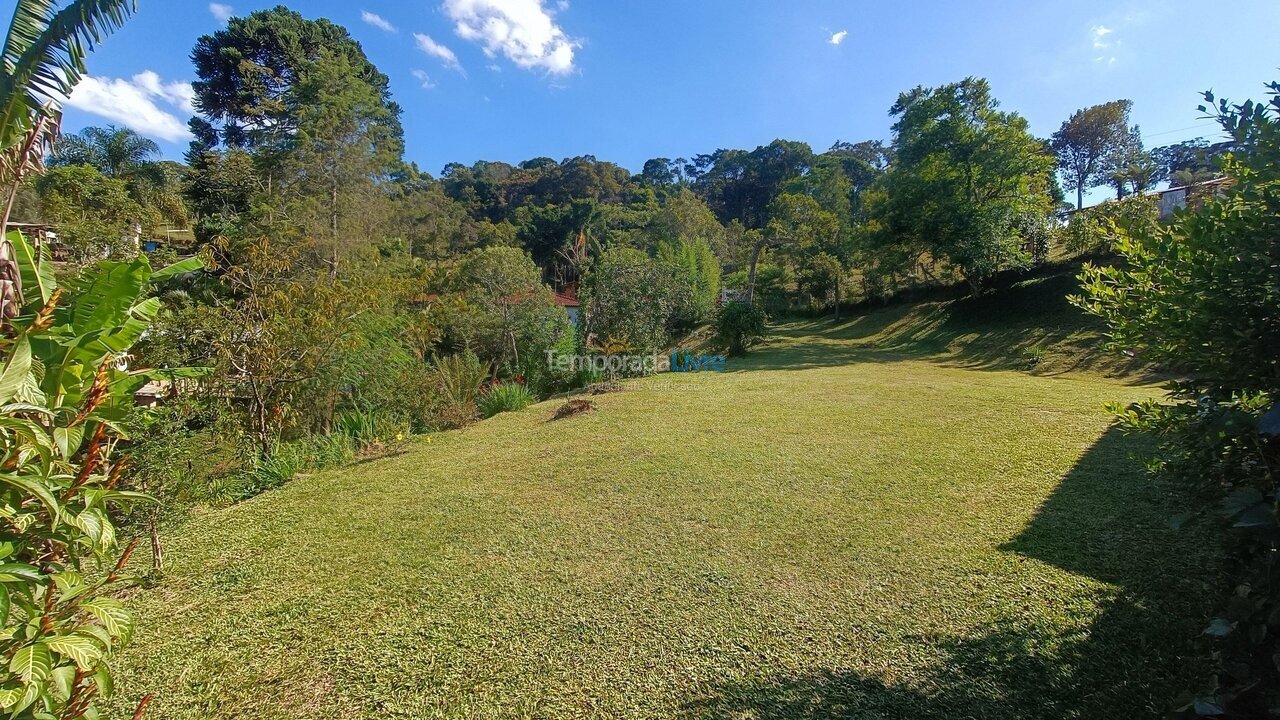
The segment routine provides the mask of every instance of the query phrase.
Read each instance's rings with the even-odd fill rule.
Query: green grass
[[[1215,553],[1203,530],[1172,530],[1166,520],[1184,508],[1178,495],[1149,481],[1130,455],[1138,442],[1109,430],[1103,401],[1144,398],[1154,391],[1093,374],[990,369],[1018,364],[1017,352],[994,353],[1004,329],[966,325],[953,305],[891,310],[831,327],[817,320],[783,326],[779,339],[722,374],[654,378],[594,399],[598,412],[549,423],[557,403],[545,403],[419,442],[402,455],[306,477],[234,507],[202,511],[167,539],[171,571],[159,587],[135,592],[141,628],[121,660],[114,717],[126,717],[141,693],[154,693],[153,718],[189,718],[1065,718],[1156,716],[1198,670],[1187,642],[1200,630],[1213,593]],[[1088,332],[1065,324],[1036,341],[1057,347]]]

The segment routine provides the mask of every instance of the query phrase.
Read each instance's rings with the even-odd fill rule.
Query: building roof
[[[563,307],[580,307],[580,302],[577,296],[576,288],[568,287],[563,290],[555,293],[554,298],[555,303]]]

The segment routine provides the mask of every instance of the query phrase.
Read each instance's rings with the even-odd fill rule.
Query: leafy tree
[[[601,253],[583,280],[581,300],[586,311],[584,333],[590,342],[604,343],[611,340],[626,343],[637,352],[656,352],[667,346],[671,321],[676,309],[688,301],[682,294],[690,291],[680,283],[675,268],[656,261],[643,252],[629,248],[610,248]]]
[[[1021,229],[1048,216],[1053,206],[1053,157],[1046,144],[1029,134],[1027,120],[1016,114],[999,111],[986,80],[970,78],[961,82],[933,89],[920,87],[902,94],[890,113],[898,119],[894,126],[896,162],[884,176],[886,200],[876,211],[883,238],[913,253],[925,253],[954,265],[977,293],[983,280],[1005,266],[1025,265],[1029,259]]]
[[[1153,149],[1150,154],[1160,167],[1160,179],[1167,180],[1173,186],[1186,186],[1213,179],[1221,175],[1218,166],[1222,150],[1211,145],[1203,138],[1197,138],[1192,140]]]
[[[1083,208],[1083,194],[1091,188],[1110,183],[1116,154],[1129,138],[1129,116],[1132,106],[1131,100],[1117,100],[1076,111],[1052,137],[1051,146],[1058,159],[1058,165],[1065,179],[1066,189],[1075,191],[1077,195],[1077,209]]]
[[[253,157],[242,149],[220,152],[208,150],[189,157],[191,164],[185,184],[184,196],[193,214],[198,218],[195,229],[197,240],[206,244],[219,235],[234,234],[242,215],[251,209],[255,196],[259,195],[262,184],[258,176]]]
[[[813,300],[817,300],[824,306],[834,303],[838,305],[840,297],[841,279],[845,272],[843,264],[833,256],[825,252],[821,252],[816,255],[805,257],[798,263],[797,282],[799,291]]]
[[[1276,578],[1280,452],[1280,290],[1276,238],[1280,236],[1280,83],[1271,83],[1269,102],[1233,104],[1221,99],[1213,109],[1238,149],[1223,159],[1223,171],[1234,183],[1223,197],[1208,197],[1199,211],[1178,213],[1171,223],[1123,228],[1114,246],[1123,263],[1112,267],[1086,266],[1079,305],[1108,322],[1113,346],[1174,371],[1184,379],[1170,385],[1168,402],[1145,402],[1130,408],[1115,408],[1125,429],[1155,431],[1162,441],[1155,465],[1164,475],[1190,483],[1222,501],[1207,500],[1202,507],[1218,509],[1231,532],[1233,555],[1221,614],[1205,630],[1216,669],[1212,680],[1185,709],[1185,716],[1267,717],[1280,701],[1280,670],[1274,662],[1280,639],[1272,629],[1280,610],[1280,584]]]
[[[54,168],[34,181],[40,200],[40,212],[45,221],[57,225],[59,238],[71,251],[75,260],[83,263],[109,255],[116,257],[132,255],[138,251],[136,242],[138,230],[155,225],[159,219],[157,214],[135,202],[125,181],[103,175],[95,168],[85,165]]]
[[[296,128],[289,140],[280,146],[278,168],[283,199],[290,209],[290,214],[325,261],[332,276],[337,274],[340,260],[351,253],[349,246],[359,238],[373,238],[380,223],[386,221],[385,194],[379,184],[387,180],[403,149],[396,113],[383,103],[379,93],[356,74],[347,56],[322,52],[317,60],[299,69],[299,76],[289,99],[291,117],[296,118]]]
[[[786,182],[807,172],[813,162],[813,153],[810,147],[803,143],[779,139],[749,152],[741,150],[718,150],[715,154],[700,156],[695,159],[695,165],[701,168],[694,182],[695,188],[724,224],[736,219],[749,228],[761,229],[768,223],[770,206]]]
[[[1110,159],[1109,179],[1117,193],[1117,200],[1132,194],[1142,194],[1155,185],[1162,177],[1162,168],[1144,148],[1139,127],[1134,126],[1124,136],[1122,141],[1115,149]]]
[[[666,197],[659,208],[648,216],[644,234],[644,249],[656,251],[660,244],[678,242],[681,238],[705,242],[719,258],[727,258],[728,250],[725,228],[701,199],[689,189],[681,188]]]
[[[506,244],[494,241],[496,231],[491,223],[483,221],[490,228],[482,229],[481,224],[473,221],[463,205],[446,196],[440,184],[432,182],[422,187],[405,188],[404,194],[396,200],[394,209],[396,233],[405,240],[407,253],[428,260],[437,266],[448,258],[455,257],[479,244]]]
[[[392,118],[391,133],[400,138],[399,109],[391,99],[388,79],[367,59],[361,47],[345,29],[324,19],[310,20],[282,5],[231,19],[223,30],[199,38],[191,56],[199,79],[193,85],[201,116],[191,121],[196,140],[191,151],[193,156],[220,145],[230,148],[272,146],[288,140],[301,124],[298,112],[302,105],[294,95],[305,72],[324,56],[344,58],[350,71],[376,95],[383,111]]]
[[[893,150],[877,140],[856,143],[836,142],[829,151],[818,157],[816,165],[838,165],[847,184],[849,213],[855,214],[862,210],[862,193],[871,187],[889,167],[893,159]]]
[[[451,332],[459,337],[460,344],[488,360],[492,369],[515,368],[531,356],[542,361],[541,352],[572,332],[565,310],[554,303],[551,291],[542,283],[540,270],[524,252],[517,248],[497,246],[470,251],[460,260],[453,286],[465,302],[465,307],[453,317]]]

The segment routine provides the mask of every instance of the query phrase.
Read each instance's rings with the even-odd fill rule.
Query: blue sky
[[[1205,2],[1144,0],[1062,3],[969,0],[887,2],[820,0],[653,0],[626,2],[602,0],[295,0],[291,5],[309,17],[326,17],[349,28],[375,63],[391,77],[395,99],[403,106],[408,158],[436,175],[446,163],[594,154],[637,171],[647,158],[689,156],[723,147],[752,148],[778,137],[804,141],[821,151],[837,140],[889,138],[888,109],[899,92],[919,84],[936,85],[973,75],[987,77],[1004,107],[1025,115],[1038,135],[1047,136],[1076,108],[1124,97],[1135,101],[1134,117],[1152,147],[1214,132],[1196,110],[1199,91],[1210,88],[1229,98],[1261,97],[1263,82],[1280,78],[1280,1],[1239,0],[1224,7]],[[90,58],[91,79],[66,114],[66,131],[93,124],[127,124],[158,139],[168,157],[181,157],[192,69],[187,57],[198,35],[218,30],[226,13],[242,14],[275,5],[275,0],[140,0],[140,14]]]

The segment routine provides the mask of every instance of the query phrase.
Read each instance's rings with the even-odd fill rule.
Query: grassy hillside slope
[[[1148,481],[1130,455],[1135,442],[1109,430],[1101,402],[1142,398],[1152,391],[1092,374],[1048,375],[1089,363],[1043,360],[1034,372],[990,369],[1022,363],[1019,353],[994,351],[1034,329],[1060,350],[1089,331],[1027,320],[986,328],[963,320],[955,304],[893,309],[833,326],[817,321],[787,325],[779,339],[722,375],[662,376],[598,399],[596,413],[551,423],[552,402],[417,443],[399,456],[308,477],[235,507],[203,511],[168,539],[172,570],[160,587],[135,593],[141,628],[121,661],[119,717],[146,691],[159,718],[475,718],[498,717],[797,718],[1081,718],[1153,716],[1194,670],[1184,643],[1200,629],[1215,557],[1205,537],[1168,527],[1182,500]]]

